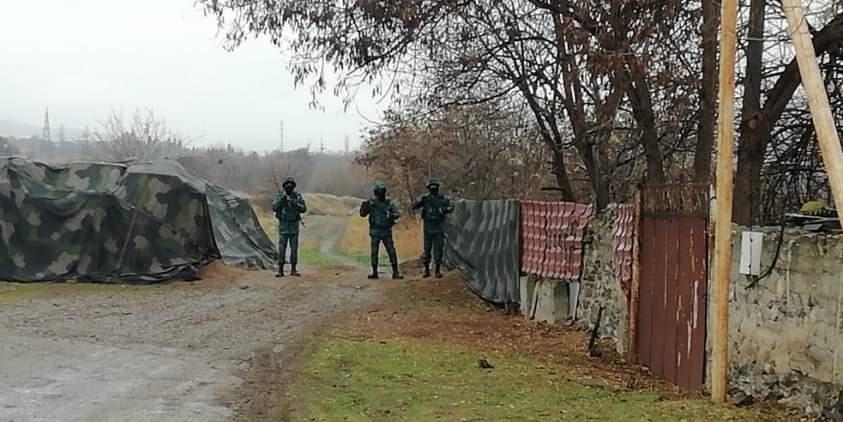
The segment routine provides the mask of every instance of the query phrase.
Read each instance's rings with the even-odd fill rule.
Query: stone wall
[[[592,329],[603,307],[598,333],[600,338],[608,338],[615,341],[619,352],[625,352],[627,345],[628,321],[628,306],[626,297],[615,274],[613,242],[614,220],[613,213],[609,211],[598,215],[594,218],[586,232],[583,260],[583,269],[580,283],[568,283],[555,280],[542,280],[531,276],[521,280],[521,312],[529,318],[552,323],[575,323],[588,329]]]
[[[832,420],[843,420],[843,314],[843,237],[832,237],[791,230],[785,231],[776,265],[768,277],[759,280],[754,287],[748,288],[753,279],[739,274],[741,229],[735,229],[733,239],[734,244],[730,317],[730,385],[734,394],[751,396],[756,400],[771,400],[797,407],[809,414],[826,416]],[[761,267],[763,272],[772,264],[779,238],[779,230],[765,230]]]
[[[843,421],[843,238],[789,230],[783,235],[777,263],[769,275],[748,288],[753,279],[739,274],[741,228],[736,227],[733,234],[733,264],[730,315],[730,380],[731,394],[740,398],[752,397],[754,401],[774,401],[798,408],[810,415],[822,415],[830,420]],[[559,323],[576,322],[591,328],[596,321],[599,309],[603,308],[599,331],[600,337],[614,339],[620,352],[627,350],[628,320],[628,301],[614,273],[613,222],[611,211],[596,216],[587,231],[581,283],[569,283],[531,278],[522,279],[521,308],[524,314],[537,320]],[[765,229],[761,267],[766,270],[773,262],[779,238],[779,229]],[[709,346],[707,354],[710,368],[710,333],[712,311],[708,308]]]
[[[628,303],[627,298],[615,273],[613,237],[614,227],[614,216],[613,211],[607,211],[597,215],[592,221],[587,233],[581,282],[580,286],[576,316],[576,320],[592,329],[597,319],[599,309],[603,308],[598,334],[602,338],[609,338],[615,341],[619,352],[624,353],[627,348],[628,326]]]

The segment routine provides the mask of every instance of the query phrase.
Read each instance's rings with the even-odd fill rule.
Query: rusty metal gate
[[[652,372],[686,390],[694,390],[703,386],[705,367],[707,272],[707,229],[709,202],[708,186],[698,185],[647,186],[641,193],[640,244],[640,277],[638,297],[637,351],[639,363],[649,368]]]

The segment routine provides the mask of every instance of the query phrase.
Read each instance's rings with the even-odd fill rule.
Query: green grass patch
[[[304,364],[303,371],[292,386],[295,420],[337,421],[400,420],[424,421],[429,420],[458,421],[537,420],[667,421],[756,420],[758,415],[750,411],[717,407],[704,400],[686,399],[666,399],[654,393],[622,391],[607,385],[580,383],[564,378],[564,368],[544,368],[535,358],[501,353],[484,354],[460,347],[406,340],[372,341],[331,340],[321,345]],[[485,358],[494,365],[494,369],[481,369],[478,364],[480,358]]]
[[[301,264],[306,266],[320,268],[335,266],[342,264],[322,253],[318,245],[315,245],[311,242],[306,242],[300,245],[298,259]]]
[[[64,283],[22,283],[0,282],[0,304],[10,304],[17,303],[22,301],[69,295],[80,294],[112,293],[141,290],[143,286],[130,286],[119,284]]]

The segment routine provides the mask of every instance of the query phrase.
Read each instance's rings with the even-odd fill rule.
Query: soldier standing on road
[[[449,198],[439,192],[441,182],[436,178],[429,178],[427,186],[429,193],[417,199],[412,205],[413,209],[422,209],[421,213],[424,229],[424,252],[423,256],[424,272],[423,277],[430,277],[430,264],[432,256],[435,263],[435,273],[437,278],[442,278],[441,268],[443,256],[445,236],[445,222],[447,214],[453,213],[454,208]]]
[[[380,243],[383,243],[387,251],[393,272],[393,279],[403,279],[399,272],[397,256],[393,241],[392,228],[400,216],[400,212],[391,199],[386,197],[386,186],[382,183],[375,183],[374,188],[374,198],[363,202],[360,208],[360,217],[368,217],[371,245],[371,260],[372,272],[368,279],[378,279],[378,264]]]
[[[305,213],[307,209],[303,196],[295,190],[296,186],[295,180],[290,177],[283,182],[283,192],[279,192],[274,198],[272,204],[272,208],[278,220],[278,231],[279,235],[278,250],[278,259],[279,267],[276,277],[283,277],[287,245],[290,247],[290,258],[291,270],[290,274],[293,276],[300,276],[297,267],[299,232],[299,225],[302,219],[301,214]]]

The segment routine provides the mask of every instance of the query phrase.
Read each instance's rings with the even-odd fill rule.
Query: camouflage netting
[[[221,258],[226,264],[257,269],[273,268],[275,257],[274,245],[259,225],[256,215],[246,199],[190,174],[178,163],[171,161],[126,164],[108,163],[74,163],[56,166],[14,157],[0,157],[0,279],[25,282],[74,280],[104,282],[120,281],[153,282],[174,279],[195,279],[202,264]]]
[[[454,202],[455,208],[454,213],[448,218],[446,228],[447,238],[444,263],[447,268],[460,270],[465,278],[467,286],[477,295],[488,302],[500,305],[518,303],[520,299],[519,279],[520,275],[520,231],[519,202],[514,200],[473,201],[467,200],[459,200]]]

